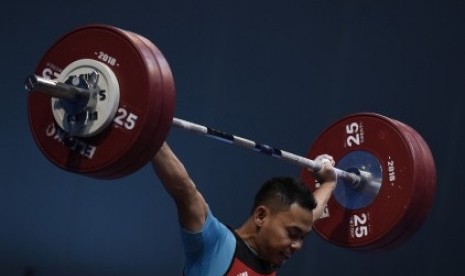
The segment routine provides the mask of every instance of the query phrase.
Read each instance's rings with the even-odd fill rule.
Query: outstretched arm
[[[179,220],[182,227],[190,231],[197,231],[201,229],[205,221],[207,210],[207,205],[205,199],[197,189],[181,161],[175,155],[166,142],[165,142],[159,150],[152,160],[152,165],[156,173],[160,179],[164,187],[171,196],[176,204]]]
[[[336,174],[333,168],[335,163],[333,158],[328,155],[321,155],[314,160],[322,162],[322,168],[317,172],[315,174],[316,179],[319,181],[320,185],[313,193],[314,196],[317,203],[317,207],[313,211],[313,222],[314,222],[321,218],[323,214],[325,208],[336,186]]]

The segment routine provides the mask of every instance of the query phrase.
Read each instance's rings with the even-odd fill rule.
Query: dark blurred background
[[[464,178],[461,174],[465,115],[461,96],[465,87],[465,1],[303,1],[155,1],[140,1],[10,2],[1,10],[2,90],[5,94],[2,111],[0,206],[0,275],[181,275],[183,256],[174,204],[165,193],[149,165],[126,178],[111,181],[97,180],[63,171],[51,164],[39,151],[32,137],[27,116],[27,94],[23,88],[24,78],[31,73],[47,49],[62,35],[80,26],[91,23],[104,23],[141,34],[155,43],[165,55],[175,76],[177,95],[176,116],[222,129],[304,155],[324,128],[346,115],[362,111],[377,112],[406,123],[416,129],[428,143],[434,155],[438,173],[436,197],[432,211],[419,231],[405,244],[387,252],[363,254],[327,243],[316,234],[310,235],[303,250],[281,269],[280,275],[461,275],[465,273],[462,250],[465,245],[463,213]],[[273,175],[300,175],[300,169],[279,161],[173,129],[167,139],[184,163],[217,216],[228,225],[239,226],[248,213],[254,192],[262,181]]]

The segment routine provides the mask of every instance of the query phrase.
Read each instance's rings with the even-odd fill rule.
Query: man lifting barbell
[[[248,259],[234,259],[233,252],[249,252],[253,261],[262,259],[268,264],[263,273],[274,274],[273,270],[301,246],[301,239],[312,228],[324,239],[336,245],[359,250],[386,250],[402,244],[418,230],[432,207],[436,183],[436,172],[433,156],[425,140],[412,128],[401,122],[379,114],[364,112],[346,116],[330,126],[318,137],[305,157],[173,117],[175,97],[174,81],[169,65],[157,47],[143,36],[108,25],[88,25],[70,32],[55,43],[41,60],[34,73],[27,79],[29,122],[34,139],[43,154],[57,166],[68,171],[100,179],[113,179],[126,176],[136,171],[153,159],[154,166],[177,205],[181,226],[187,230],[183,235],[188,255],[187,272],[208,269],[213,273],[226,271],[231,261],[230,273]],[[257,200],[248,220],[236,230],[228,229],[215,218],[180,162],[164,142],[171,126],[173,126],[287,161],[302,168],[301,179],[315,196],[317,207],[312,209],[311,194],[305,191],[302,201],[290,199],[288,203],[280,205],[278,200]],[[207,248],[214,251],[195,255],[193,250],[210,240],[198,240],[211,231],[211,225],[220,239],[220,246]],[[264,187],[275,185],[284,189],[299,187],[305,190],[299,182],[287,178],[270,181]],[[219,255],[221,260],[208,264],[201,259]],[[324,216],[316,222],[327,202]],[[272,238],[277,235],[290,235],[286,238]],[[330,161],[322,163],[323,156]],[[338,167],[333,167],[335,159]],[[278,194],[286,194],[282,189]]]
[[[180,224],[183,230],[182,237],[186,258],[184,275],[275,275],[275,271],[279,267],[297,251],[302,248],[304,237],[310,233],[314,221],[321,217],[325,206],[336,185],[336,175],[333,168],[334,161],[330,155],[321,155],[315,161],[323,164],[316,176],[320,181],[321,185],[312,195],[307,186],[297,179],[287,177],[273,178],[264,183],[256,195],[254,204],[249,217],[242,226],[234,230],[227,227],[215,217],[183,165],[165,142],[152,160],[152,165],[167,191],[172,197],[176,205]]]

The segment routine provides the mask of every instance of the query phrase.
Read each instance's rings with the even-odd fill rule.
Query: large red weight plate
[[[426,178],[427,172],[425,172],[425,156],[423,155],[421,145],[417,135],[409,130],[402,122],[390,119],[398,128],[404,136],[412,154],[414,160],[413,167],[413,172],[415,188],[415,191],[413,195],[413,199],[409,207],[409,214],[411,215],[405,217],[405,222],[402,227],[396,234],[396,236],[390,235],[393,239],[379,246],[378,250],[385,250],[393,248],[403,243],[409,239],[418,228],[420,218],[419,214],[424,205],[425,198]]]
[[[411,146],[414,147],[415,166],[420,177],[418,183],[421,188],[416,194],[416,197],[418,201],[418,205],[411,223],[397,239],[383,248],[383,249],[387,249],[395,247],[403,243],[413,236],[419,229],[426,219],[433,205],[436,187],[436,171],[434,159],[431,151],[423,137],[415,130],[409,126],[399,121],[391,120],[394,122],[402,129],[405,135],[412,141]]]
[[[63,142],[63,131],[59,129],[54,121],[50,104],[50,97],[37,93],[29,94],[29,115],[31,130],[38,146],[44,155],[53,163],[63,169],[73,172],[95,177],[112,175],[127,164],[136,160],[133,152],[138,152],[140,148],[139,141],[146,138],[149,133],[153,133],[153,122],[159,122],[161,114],[161,102],[155,99],[160,96],[159,73],[147,64],[147,59],[152,53],[141,51],[141,47],[135,43],[134,39],[122,30],[111,26],[101,25],[89,25],[75,30],[67,34],[57,41],[48,51],[42,59],[36,69],[35,74],[53,79],[69,64],[77,60],[90,59],[105,63],[110,66],[118,81],[120,89],[120,102],[118,110],[112,125],[99,134],[91,137],[77,138],[78,143],[70,146]]]
[[[329,201],[324,217],[315,223],[314,230],[325,239],[337,245],[362,250],[371,250],[383,247],[397,239],[412,222],[418,203],[415,193],[418,189],[418,174],[415,167],[415,161],[408,141],[404,134],[389,118],[374,113],[359,113],[344,118],[338,121],[325,130],[318,138],[306,156],[313,160],[319,154],[328,153],[336,159],[336,168],[340,160],[353,153],[364,152],[374,156],[381,167],[382,174],[381,187],[375,198],[363,207],[357,208],[347,208],[333,196]],[[302,170],[302,177],[312,190],[316,189],[315,181],[312,176],[307,170]],[[342,182],[337,185],[348,185]]]
[[[127,31],[125,32],[132,37],[143,51],[149,51],[152,55],[150,59],[146,59],[149,67],[156,67],[152,71],[160,72],[159,73],[161,85],[160,89],[162,93],[156,100],[161,102],[160,107],[161,114],[159,122],[151,122],[155,126],[150,128],[153,130],[140,144],[141,146],[135,156],[136,161],[127,163],[125,168],[122,168],[115,173],[110,174],[107,178],[116,178],[136,170],[148,162],[147,160],[151,159],[166,138],[172,123],[175,106],[175,90],[173,77],[168,63],[159,49],[148,39],[138,34]]]
[[[149,83],[148,98],[139,100],[146,100],[149,108],[147,114],[156,114],[159,116],[151,120],[147,120],[145,125],[143,133],[134,145],[131,150],[126,153],[121,161],[113,165],[107,169],[98,171],[92,174],[93,177],[104,179],[110,179],[119,178],[134,172],[147,163],[151,156],[158,150],[152,146],[153,140],[153,133],[162,132],[163,137],[166,137],[168,131],[160,129],[160,122],[162,121],[164,100],[164,85],[161,71],[159,68],[158,63],[150,49],[147,48],[145,43],[139,39],[137,35],[125,30],[122,30],[135,47],[142,53],[143,62],[148,78]],[[164,140],[154,141],[161,144]]]

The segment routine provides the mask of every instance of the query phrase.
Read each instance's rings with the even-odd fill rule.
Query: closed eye
[[[303,240],[305,237],[307,233],[303,233],[305,232],[300,229],[301,228],[295,227],[291,227],[287,229],[287,233],[289,238],[293,240]]]

